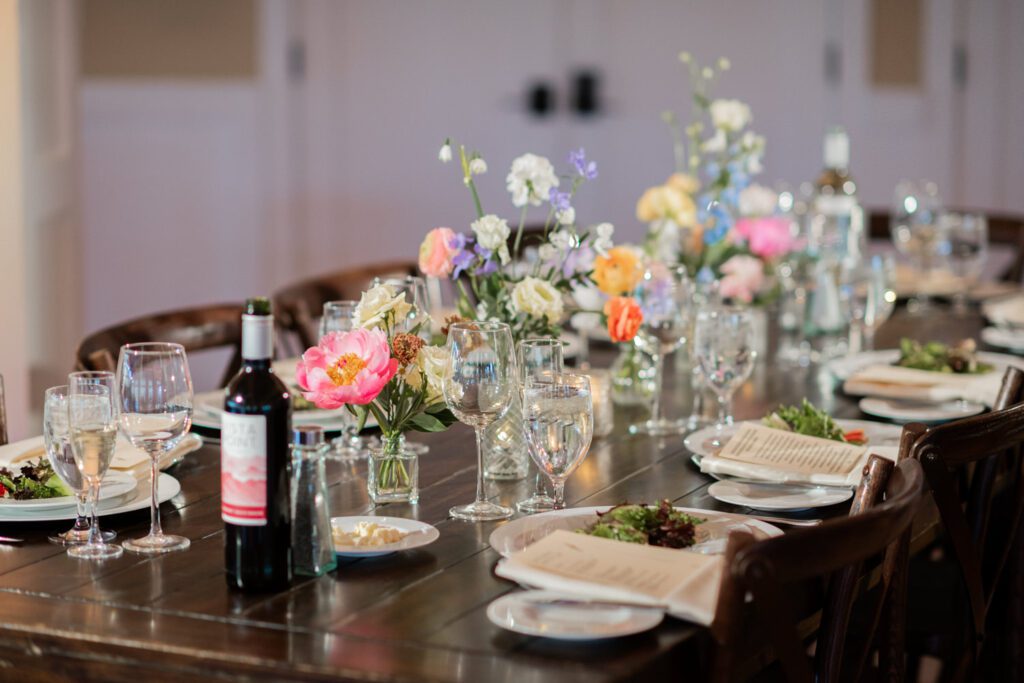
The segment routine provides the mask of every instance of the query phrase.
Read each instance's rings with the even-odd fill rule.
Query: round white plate
[[[527,516],[512,520],[500,526],[491,533],[488,544],[504,557],[527,547],[556,530],[574,531],[585,527],[596,521],[598,512],[603,512],[613,507],[608,505],[565,509]],[[742,515],[702,509],[676,507],[675,509],[708,520],[696,527],[696,544],[685,550],[707,554],[718,554],[724,552],[729,532],[739,529],[750,532],[758,539],[781,535],[782,531],[773,525]]]
[[[126,494],[119,498],[113,498],[101,502],[98,508],[98,516],[108,516],[150,508],[150,486],[146,483],[142,485],[137,485],[132,492]],[[46,510],[0,510],[0,522],[34,522],[72,520],[76,519],[76,508],[66,508]],[[158,481],[159,495],[158,502],[163,503],[179,494],[181,490],[180,482],[171,475],[161,473]]]
[[[887,349],[885,350],[868,351],[852,354],[831,360],[824,365],[832,375],[843,382],[859,369],[873,365],[884,365],[893,364],[898,361],[900,353],[898,349]],[[977,354],[979,361],[993,366],[992,372],[1002,373],[1008,365],[1024,368],[1024,360],[1018,357],[1006,354],[986,352],[981,352]]]
[[[0,499],[0,513],[22,510],[57,510],[61,508],[75,508],[76,500],[74,496],[63,496],[54,498],[27,500]],[[137,485],[137,480],[130,474],[123,472],[108,472],[102,481],[99,496],[100,502],[124,496],[134,490]],[[23,463],[13,466],[15,470]]]
[[[728,479],[723,479],[712,484],[708,489],[708,493],[715,499],[725,503],[757,509],[778,511],[787,510],[791,511],[830,506],[847,500],[853,496],[853,490],[846,488],[820,487],[801,485],[746,483]]]
[[[359,522],[369,522],[384,526],[393,527],[407,534],[398,542],[377,546],[347,546],[335,545],[335,551],[339,557],[376,557],[428,545],[439,539],[440,533],[434,526],[420,521],[395,517],[361,516],[348,516],[331,518],[332,529],[337,528],[351,533]]]
[[[876,421],[860,420],[836,419],[836,424],[845,431],[859,429],[863,430],[868,440],[866,445],[870,447],[893,446],[898,446],[901,432],[901,427]],[[684,446],[696,455],[701,457],[709,455],[714,456],[722,446],[715,443],[716,438],[720,438],[723,444],[739,430],[743,422],[739,422],[722,429],[720,437],[714,426],[706,427],[696,431],[687,436],[684,442]],[[759,425],[761,421],[748,421]]]
[[[858,404],[860,409],[867,414],[891,420],[898,423],[918,422],[927,423],[940,423],[980,414],[986,409],[983,404],[966,401],[949,401],[938,404],[873,397],[864,397]]]
[[[573,605],[549,604],[554,600],[575,598],[565,594],[544,590],[515,591],[499,598],[488,605],[487,614],[490,621],[500,627],[520,634],[572,641],[602,639],[630,635],[649,630],[660,624],[664,617],[663,609],[595,604]]]
[[[981,338],[987,345],[1008,349],[1016,353],[1024,353],[1024,331],[997,327],[985,327],[980,334]]]

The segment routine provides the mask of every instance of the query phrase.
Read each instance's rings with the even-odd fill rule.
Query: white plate
[[[866,445],[870,447],[893,446],[898,446],[901,432],[901,427],[876,421],[860,420],[836,419],[836,424],[845,431],[859,429],[863,430],[868,441]],[[721,447],[713,442],[719,435],[714,426],[709,426],[696,431],[687,436],[684,442],[684,446],[699,457],[715,455]],[[723,428],[721,432],[722,445],[738,431],[743,421]],[[759,425],[761,421],[747,421]]]
[[[980,334],[981,338],[987,345],[1008,349],[1016,353],[1024,353],[1024,330],[1018,330],[996,327],[985,327]]]
[[[134,491],[119,498],[114,498],[101,502],[98,508],[98,516],[108,516],[150,508],[150,488],[148,483],[136,486]],[[76,519],[76,509],[73,507],[49,510],[3,510],[0,514],[0,522],[34,522],[72,520]],[[160,503],[166,502],[181,492],[180,483],[172,475],[161,473],[158,482]]]
[[[572,531],[583,528],[597,520],[597,514],[613,507],[608,505],[565,509],[521,517],[505,523],[493,531],[488,539],[490,546],[505,558],[559,529]],[[673,509],[708,520],[696,527],[696,545],[685,550],[707,554],[718,554],[724,552],[728,534],[734,530],[741,529],[752,533],[758,540],[783,534],[781,530],[769,524],[743,515],[701,509],[677,507]]]
[[[825,366],[837,379],[844,381],[860,369],[873,365],[891,365],[898,361],[900,353],[898,349],[887,349],[885,350],[868,351],[852,354],[831,360]],[[977,354],[979,361],[994,366],[992,372],[1002,373],[1008,365],[1024,368],[1024,360],[1013,355],[985,352],[981,352]]]
[[[830,506],[847,500],[853,496],[853,490],[846,488],[820,487],[801,485],[747,483],[728,479],[723,479],[712,484],[708,489],[708,493],[715,499],[725,503],[757,509],[778,511],[787,510],[791,511]]]
[[[223,410],[224,391],[218,390],[195,395],[192,424],[202,428],[219,430],[221,425],[221,417]],[[292,425],[317,425],[323,427],[325,431],[341,431],[345,425],[344,409],[333,410],[310,409],[293,411],[292,416]],[[365,427],[376,427],[376,422],[371,414],[367,420]]]
[[[660,624],[664,617],[662,609],[609,605],[568,605],[538,604],[562,598],[575,599],[570,596],[552,591],[542,590],[515,591],[490,603],[487,610],[488,619],[497,626],[520,634],[572,641],[602,639],[629,635],[649,630]]]
[[[415,520],[393,517],[361,516],[348,516],[331,518],[332,529],[337,528],[351,533],[359,522],[369,522],[384,526],[394,527],[407,534],[398,542],[377,546],[334,546],[338,557],[375,557],[429,545],[438,539],[440,535],[439,531],[432,525]]]
[[[63,496],[54,498],[27,500],[0,499],[0,515],[12,511],[31,510],[55,510],[66,508],[74,509],[76,505],[76,500],[74,496]],[[102,480],[99,497],[100,502],[124,496],[134,490],[137,485],[137,479],[128,473],[110,471]],[[19,463],[11,469],[15,470],[26,463]]]
[[[930,403],[872,397],[864,397],[858,404],[860,409],[867,414],[891,420],[898,423],[918,422],[927,423],[940,423],[980,414],[986,409],[983,404],[966,401],[950,401],[936,404]]]

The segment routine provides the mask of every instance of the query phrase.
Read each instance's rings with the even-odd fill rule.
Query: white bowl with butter
[[[415,520],[393,517],[361,516],[349,516],[331,518],[332,536],[336,553],[340,557],[377,557],[400,551],[426,546],[439,538],[439,531],[432,525]]]

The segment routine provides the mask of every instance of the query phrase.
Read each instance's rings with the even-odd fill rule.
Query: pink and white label
[[[222,520],[228,523],[245,526],[264,526],[267,522],[266,481],[267,477],[266,418],[262,415],[244,415],[225,413],[221,415],[221,439],[222,451],[221,472],[222,494]]]

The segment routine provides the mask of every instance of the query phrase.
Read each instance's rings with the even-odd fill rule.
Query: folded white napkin
[[[888,365],[871,365],[858,370],[845,381],[843,388],[848,395],[871,396],[936,403],[961,399],[981,403],[990,407],[997,396],[1002,380],[1001,373],[995,370],[979,375],[934,372]]]
[[[150,471],[150,458],[145,452],[135,447],[125,438],[119,434],[110,467],[112,471],[128,472],[141,479],[148,479]],[[0,451],[0,465],[11,466],[31,460],[46,457],[45,446],[41,436],[4,446]],[[160,465],[162,469],[176,462],[186,454],[196,450],[202,446],[201,438],[189,432],[178,442],[175,447],[163,455]]]
[[[1019,294],[1012,296],[986,301],[983,306],[983,312],[988,319],[1000,326],[1024,327],[1024,294]]]
[[[774,483],[809,484],[824,486],[855,488],[860,482],[863,469],[872,453],[896,462],[898,455],[898,446],[884,446],[872,447],[870,445],[855,467],[846,474],[828,474],[818,473],[806,474],[712,456],[705,456],[701,459],[700,466],[701,471],[708,474],[735,477]]]

